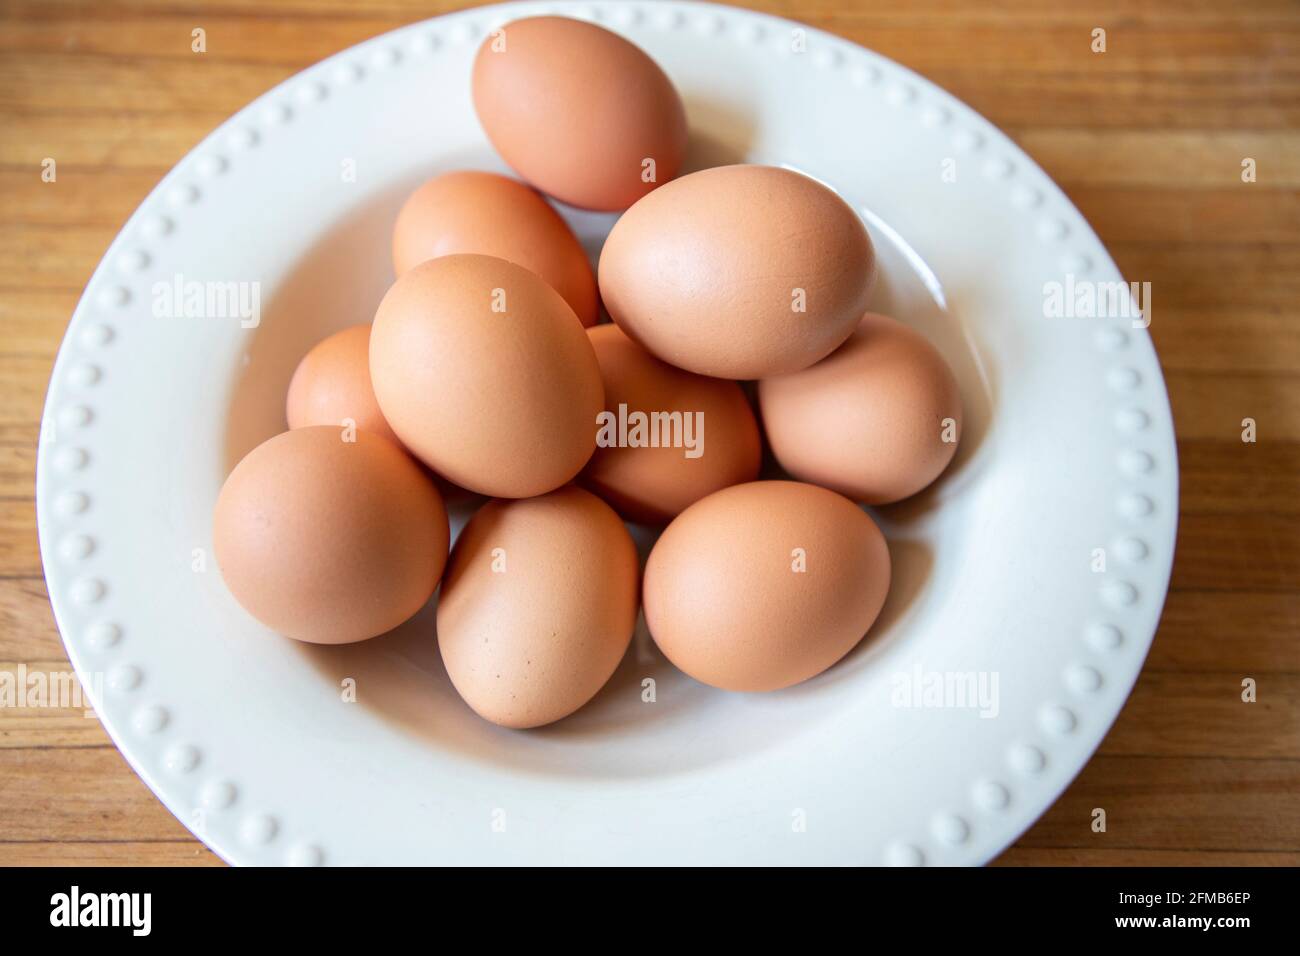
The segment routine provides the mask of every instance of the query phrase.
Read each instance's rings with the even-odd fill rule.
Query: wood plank
[[[126,170],[96,168],[84,171],[63,161],[57,166],[55,182],[45,182],[40,178],[39,166],[29,169],[0,168],[0,190],[8,199],[7,221],[9,225],[60,226],[103,226],[118,229],[162,178],[155,170]]]
[[[1235,673],[1241,675],[1300,671],[1297,649],[1300,644],[1300,592],[1204,592],[1176,590],[1168,597],[1157,634],[1146,663],[1146,671]]]
[[[1180,522],[1171,586],[1178,589],[1300,592],[1300,518],[1294,515],[1229,517],[1217,515],[1183,515]]]
[[[1292,374],[1300,367],[1300,324],[1291,313],[1281,310],[1251,310],[1224,307],[1164,306],[1164,286],[1159,296],[1151,289],[1158,309],[1150,329],[1163,368],[1168,370],[1210,372],[1276,372]]]
[[[1300,297],[1300,245],[1257,242],[1248,237],[1206,237],[1205,241],[1180,243],[1135,241],[1108,242],[1106,246],[1128,281],[1151,281],[1155,303],[1152,326],[1162,321],[1163,309],[1172,307],[1242,311],[1277,311],[1290,315]]]
[[[945,25],[953,29],[970,23],[995,22],[1010,27],[1043,22],[1093,24],[1100,16],[1127,24],[1187,25],[1192,24],[1252,24],[1259,28],[1300,22],[1291,0],[1256,0],[1250,4],[1224,4],[1219,0],[1149,0],[1136,6],[1127,0],[1095,0],[1078,4],[1061,4],[1055,0],[987,0],[976,5],[962,0],[911,0],[906,4],[887,5],[867,0],[721,0],[727,4],[811,22],[853,21]],[[100,0],[90,8],[103,18],[186,11],[201,12],[208,15],[239,15],[262,18],[340,16],[359,11],[388,11],[420,17],[482,5],[492,0]],[[7,8],[24,19],[57,18],[88,9],[77,0],[12,0]]]
[[[1263,189],[1239,181],[1216,189],[1187,190],[1178,188],[1066,186],[1067,194],[1096,231],[1110,242],[1130,240],[1183,242],[1218,241],[1231,236],[1249,236],[1252,241],[1294,243],[1300,241],[1300,192],[1292,189]]]
[[[1295,375],[1272,373],[1251,374],[1166,370],[1165,378],[1179,440],[1239,441],[1247,451],[1265,442],[1294,442],[1300,439],[1300,382]],[[1254,444],[1241,442],[1244,426],[1243,419],[1254,419],[1256,440]]]
[[[75,290],[31,290],[19,288],[0,290],[0,355],[43,358],[50,366],[80,296]]]
[[[0,164],[39,178],[43,159],[53,157],[66,177],[68,170],[81,170],[89,177],[104,168],[147,169],[155,171],[158,178],[180,160],[191,148],[229,117],[231,111],[211,108],[173,113],[162,117],[155,113],[132,113],[119,108],[107,112],[66,107],[57,112],[7,113],[5,120],[8,135],[0,138]]]
[[[0,232],[0,295],[14,287],[29,291],[78,291],[82,290],[120,228],[120,224],[89,227],[11,226]]]
[[[1091,51],[1091,30],[1076,23],[1028,23],[1013,32],[1000,23],[973,23],[961,31],[948,24],[880,23],[849,15],[835,16],[828,25],[839,35],[924,72],[956,67],[1053,74],[1069,68],[1114,72],[1234,74],[1257,68],[1263,63],[1277,70],[1300,69],[1300,31],[1283,25],[1270,32],[1231,26],[1190,24],[1180,30],[1151,29],[1135,24],[1110,28],[1106,53],[1096,54]],[[137,21],[131,31],[108,31],[93,11],[79,11],[75,18],[19,20],[0,40],[0,52],[57,56],[73,52],[82,57],[190,59],[199,56],[228,61],[274,64],[310,64],[359,41],[400,27],[419,18],[397,13],[384,17],[316,15],[308,32],[291,21],[223,15],[177,16],[170,11]],[[193,52],[191,31],[198,25],[206,31],[206,54]]]
[[[0,424],[0,498],[30,497],[34,495],[36,455],[39,426],[34,424]]]
[[[1263,759],[1274,758],[1300,761],[1300,670],[1290,673],[1232,672],[1174,673],[1144,670],[1115,727],[1098,752],[1108,756],[1138,756],[1156,754],[1171,757]],[[1243,677],[1256,679],[1257,702],[1247,704],[1241,700]]]
[[[0,866],[13,867],[121,867],[225,866],[224,862],[200,843],[191,838],[183,840],[147,842],[133,841],[93,842],[55,841],[0,842]]]
[[[0,793],[3,797],[5,813],[0,813],[0,846],[7,842],[58,841],[72,842],[190,840],[189,832],[163,807],[113,747],[90,748],[0,749]]]
[[[1226,516],[1300,514],[1300,497],[1297,493],[1297,482],[1300,475],[1300,443],[1274,440],[1249,444],[1231,438],[1224,441],[1182,441],[1179,445],[1180,491],[1180,511],[1184,514],[1214,514]]]
[[[38,576],[42,573],[35,522],[35,503],[33,499],[0,499],[0,576]]]
[[[1046,129],[1026,129],[1016,136],[1017,142],[1059,182],[1068,188],[1085,187],[1222,188],[1241,186],[1242,158],[1256,159],[1257,187],[1263,190],[1300,188],[1300,133],[1290,130],[1173,131],[1166,129]]]
[[[65,658],[63,646],[55,625],[46,586],[42,576],[23,578],[0,578],[0,659],[15,661],[57,660]]]
[[[996,866],[1193,867],[1300,866],[1300,852],[1255,851],[1149,850],[1062,847],[1041,849],[1017,845],[1010,848],[991,863]]]
[[[10,54],[0,59],[0,110],[54,112],[74,102],[77,110],[157,112],[224,109],[231,113],[296,72],[303,64],[292,62],[273,64],[230,62],[196,56],[179,62],[157,56],[123,59],[75,55]]]
[[[1293,853],[1300,851],[1300,762],[1285,760],[1204,759],[1180,757],[1126,757],[1097,754],[1057,802],[1016,845],[1027,849],[1076,848],[1239,852],[1245,848]],[[1107,832],[1094,834],[1091,829],[1094,807],[1107,811]]]

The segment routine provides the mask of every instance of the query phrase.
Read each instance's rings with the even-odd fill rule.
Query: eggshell
[[[797,373],[763,380],[758,387],[761,414],[772,451],[780,464],[794,477],[831,488],[849,497],[870,504],[887,504],[913,495],[934,481],[954,457],[962,423],[962,404],[956,379],[942,356],[924,336],[889,317],[873,313],[865,316],[850,339],[826,360]]]
[[[869,236],[855,212],[832,191],[809,177],[781,168],[739,165],[706,169],[670,182],[638,202],[616,222],[603,248],[598,269],[599,292],[612,318],[626,333],[664,361],[695,373],[733,379],[754,379],[799,370],[825,357],[846,339],[866,310],[875,275],[875,256]]]
[[[409,270],[391,287],[378,308],[370,341],[370,366],[378,402],[392,428],[407,448],[442,476],[471,491],[500,498],[540,495],[570,481],[583,468],[596,446],[596,417],[603,407],[603,390],[595,354],[572,310],[553,289],[528,269],[492,256],[462,254],[432,259]]]
[[[288,389],[286,404],[286,417],[290,429],[314,425],[331,425],[341,430],[347,420],[353,422],[357,428],[372,432],[394,442],[399,441],[381,412],[371,384],[368,357],[370,324],[349,327],[322,340],[307,353],[296,368]]]
[[[890,581],[890,559],[884,538],[874,522],[856,505],[831,491],[811,485],[784,481],[761,481],[734,486],[712,494],[687,509],[667,527],[650,554],[644,574],[643,597],[646,620],[654,640],[671,662],[698,681],[732,691],[767,691],[791,686],[819,674],[847,654],[871,627],[883,605]]]
[[[559,720],[585,705],[611,677],[630,643],[637,615],[638,561],[634,543],[618,516],[596,497],[571,485],[542,496],[523,500],[494,500],[479,510],[463,531],[451,557],[437,612],[438,643],[447,672],[460,695],[483,718],[506,727],[529,729]]]
[[[507,163],[529,183],[568,204],[595,210],[622,210],[677,174],[686,151],[687,127],[683,104],[671,81],[650,57],[624,38],[595,24],[561,17],[532,17],[511,22],[486,37],[475,58],[472,76],[472,96],[477,115],[490,141]]]
[[[344,441],[337,426],[309,426],[281,433],[253,449],[231,472],[220,492],[214,512],[214,552],[224,580],[236,600],[259,621],[282,634],[306,642],[332,644],[355,642],[382,634],[408,619],[426,603],[439,581],[447,556],[449,532],[444,504],[429,478],[395,444],[359,429],[353,441]]]
[[[597,450],[580,477],[580,483],[606,500],[628,519],[648,524],[664,524],[693,502],[723,487],[756,479],[762,454],[758,426],[745,395],[735,382],[695,375],[659,361],[627,337],[616,325],[604,324],[587,331],[599,363],[604,386],[609,438],[623,443],[603,447],[599,436]],[[662,413],[678,416],[673,424],[658,425],[671,420],[651,417]],[[647,427],[638,431],[636,415],[645,416]],[[660,442],[659,448],[647,445],[651,440]]]
[[[535,272],[566,300],[584,326],[594,325],[598,318],[598,302],[594,275],[584,249],[563,219],[535,190],[511,178],[488,172],[460,171],[446,173],[430,179],[412,194],[399,212],[393,234],[394,269],[398,276],[425,260],[456,253],[481,253],[505,259]]]

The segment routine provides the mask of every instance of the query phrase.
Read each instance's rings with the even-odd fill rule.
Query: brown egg
[[[867,313],[850,339],[828,358],[801,372],[763,380],[758,387],[761,414],[772,451],[783,468],[798,479],[830,487],[849,497],[870,504],[887,504],[913,495],[934,481],[954,457],[962,421],[962,404],[956,379],[941,355],[924,336],[889,317]]]
[[[498,497],[525,497],[544,493],[570,481],[583,468],[595,448],[597,414],[603,409],[603,390],[595,355],[583,328],[560,295],[528,269],[492,256],[463,254],[441,257],[418,265],[401,276],[383,298],[375,318],[370,345],[370,368],[378,402],[393,430],[409,450],[445,478],[471,491]]]
[[[585,705],[611,677],[630,643],[637,615],[638,561],[634,543],[618,516],[596,497],[571,485],[542,496],[520,500],[494,500],[479,510],[464,529],[450,560],[437,611],[438,642],[447,673],[463,699],[483,718],[508,728],[530,728],[557,721]]]
[[[472,78],[473,104],[486,134],[505,161],[529,183],[568,204],[595,210],[622,210],[677,174],[686,151],[687,129],[684,107],[670,80],[649,56],[619,35],[588,22],[559,17],[531,17],[510,22],[484,39],[474,62]]]
[[[214,552],[224,580],[236,600],[259,621],[282,634],[301,641],[326,644],[357,642],[389,631],[413,615],[427,602],[438,582],[447,558],[449,530],[443,503],[429,478],[395,444],[366,431],[356,431],[355,441],[344,441],[337,426],[309,426],[281,433],[255,448],[234,468],[220,492],[214,514]]]
[[[803,369],[829,354],[850,335],[866,309],[875,276],[875,256],[869,236],[855,211],[830,190],[809,177],[782,168],[740,165],[706,169],[675,180],[645,197],[617,221],[602,250],[598,272],[600,295],[613,320],[630,336],[662,360],[700,374],[733,379],[754,379]]]
[[[587,330],[599,363],[605,391],[605,415],[597,439],[598,448],[579,479],[581,484],[602,497],[629,520],[650,524],[664,524],[697,499],[728,486],[757,478],[761,454],[759,428],[744,393],[735,382],[695,375],[659,361],[627,337],[617,326],[606,324]]]
[[[397,438],[380,411],[371,383],[368,358],[370,324],[349,327],[322,340],[304,356],[292,377],[287,394],[286,413],[289,429],[315,425],[331,425],[341,430],[350,420],[357,428],[372,432],[394,442]]]
[[[394,270],[398,276],[425,260],[456,253],[478,253],[496,256],[518,264],[538,274],[566,300],[584,326],[594,325],[599,317],[595,279],[584,249],[563,219],[537,192],[514,179],[488,172],[460,171],[435,176],[414,192],[399,212],[393,235]]]
[[[645,618],[654,640],[671,662],[698,681],[732,691],[767,691],[791,686],[819,674],[847,654],[867,632],[882,608],[890,581],[890,559],[884,538],[874,522],[858,506],[831,491],[811,485],[782,481],[760,481],[726,488],[690,506],[669,525],[652,550],[645,569],[643,595]]]

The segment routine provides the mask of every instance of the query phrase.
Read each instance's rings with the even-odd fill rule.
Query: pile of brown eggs
[[[595,696],[625,656],[641,607],[651,636],[670,661],[698,681],[729,690],[768,692],[806,680],[834,664],[864,637],[886,600],[891,564],[884,536],[860,504],[887,504],[915,494],[941,474],[955,452],[962,405],[953,375],[931,343],[901,322],[867,311],[876,271],[872,242],[858,215],[829,188],[788,169],[738,164],[679,175],[688,142],[684,107],[670,80],[644,52],[619,36],[587,22],[543,16],[510,23],[486,38],[473,64],[472,97],[486,135],[521,180],[479,171],[447,172],[420,186],[401,209],[392,235],[396,279],[369,324],[325,338],[303,358],[287,390],[287,430],[252,450],[228,477],[215,508],[214,545],[224,579],[238,602],[267,627],[298,640],[338,644],[374,638],[411,618],[440,587],[436,637],[448,675],[470,708],[497,725],[531,728],[564,718]],[[601,251],[596,276],[578,239],[543,195],[584,209],[623,211]],[[664,529],[642,569],[626,521]],[[450,554],[446,499],[477,508]],[[786,480],[759,480],[763,435]]]

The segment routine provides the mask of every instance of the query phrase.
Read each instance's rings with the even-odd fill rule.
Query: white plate
[[[1117,270],[1087,223],[1039,168],[989,123],[926,80],[849,42],[772,17],[703,4],[594,3],[580,7],[522,4],[483,8],[405,27],[329,58],[272,90],[220,127],[163,179],[115,240],[74,314],[50,382],[37,478],[39,533],[51,599],[69,654],[119,749],[172,812],[220,855],[236,863],[981,863],[1027,828],[1086,762],[1118,712],[1145,658],[1169,579],[1177,508],[1176,450],[1161,372],[1147,334],[1128,318],[1045,318],[1044,282],[1120,280]],[[428,613],[396,634],[353,648],[305,648],[258,627],[230,598],[210,557],[210,515],[221,481],[243,452],[282,428],[282,397],[296,359],[327,331],[368,319],[391,279],[387,238],[398,203],[419,180],[442,168],[501,167],[479,130],[469,99],[469,63],[479,40],[499,22],[543,9],[598,19],[637,42],[661,63],[687,99],[697,166],[742,159],[786,163],[822,178],[865,211],[884,269],[876,304],[929,333],[960,375],[968,421],[957,463],[932,491],[883,515],[897,574],[887,608],[866,642],[829,673],[785,693],[740,696],[707,689],[672,671],[642,634],[610,686],[577,716],[543,731],[507,732],[476,719],[454,694],[440,666]],[[153,315],[174,278],[260,283],[262,321]],[[997,679],[997,708],[903,706],[903,688],[939,677]],[[594,252],[613,217],[571,212],[569,219]],[[642,678],[656,679],[655,703],[642,702]],[[355,680],[356,702],[343,701],[345,679]]]

